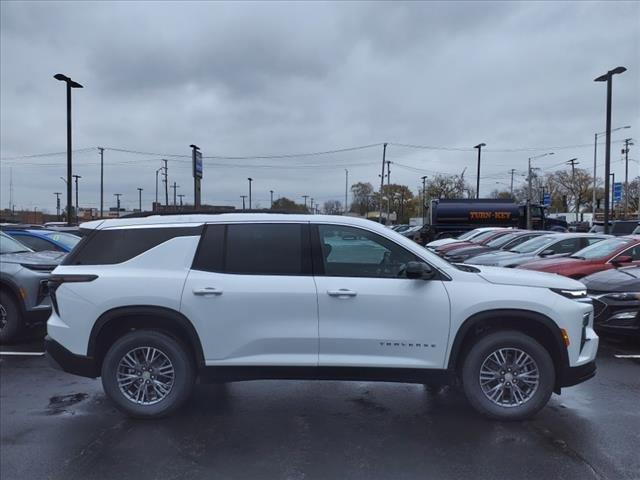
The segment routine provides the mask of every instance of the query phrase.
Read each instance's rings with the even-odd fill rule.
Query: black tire
[[[9,293],[0,290],[0,344],[6,344],[14,340],[23,328],[23,322],[22,313],[17,302]]]
[[[142,418],[157,418],[168,415],[180,407],[189,397],[192,391],[195,380],[195,369],[193,360],[186,347],[179,341],[161,332],[150,330],[139,330],[127,334],[120,338],[109,348],[102,365],[102,381],[105,392],[120,410],[133,417]],[[158,349],[170,362],[173,368],[173,378],[169,392],[156,403],[148,404],[140,404],[126,396],[118,384],[118,367],[125,356],[136,349],[147,347]],[[150,383],[154,377],[146,377],[147,381],[142,378],[135,381],[142,383]],[[153,391],[149,389],[150,395],[155,395]],[[151,383],[148,388],[155,387]]]
[[[470,349],[463,363],[462,372],[463,389],[468,400],[472,407],[482,414],[492,419],[505,420],[522,420],[530,418],[546,405],[553,391],[555,383],[555,371],[552,359],[548,351],[532,337],[517,331],[499,331],[480,338]],[[538,380],[537,387],[522,404],[507,406],[501,405],[491,400],[482,389],[480,378],[480,371],[484,362],[491,354],[500,349],[516,349],[525,353],[534,361],[538,371]],[[525,387],[521,378],[519,386]],[[511,396],[511,389],[507,389],[509,393]]]

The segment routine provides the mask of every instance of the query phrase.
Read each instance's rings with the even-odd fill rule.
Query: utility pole
[[[310,198],[310,210],[312,214],[316,213],[314,211],[314,199],[312,198]]]
[[[245,200],[247,197],[247,195],[241,195],[242,201],[242,210],[244,211],[246,210],[245,205]]]
[[[387,204],[387,213],[386,222],[389,222],[390,216],[390,207],[391,199],[390,194],[391,196],[390,183],[390,165],[391,161],[387,161],[387,195],[388,199]]]
[[[137,187],[139,199],[139,211],[142,212],[142,202],[141,197],[143,189],[144,188]]]
[[[477,167],[476,198],[478,199],[480,198],[479,194],[480,182],[480,176],[481,154],[481,148],[487,145],[485,143],[481,143],[473,147],[478,150],[477,163]]]
[[[183,197],[186,195],[184,194],[178,194],[178,196],[180,200],[179,207],[180,205],[180,210],[182,210],[183,204]]]
[[[71,176],[74,178],[75,182],[75,210],[76,224],[80,223],[79,222],[79,217],[78,208],[79,210],[78,201],[78,179],[83,178],[80,176],[75,174]]]
[[[345,176],[346,174],[345,183],[345,195],[344,214],[346,215],[348,211],[348,183],[349,173],[348,169],[345,169]]]
[[[625,156],[625,175],[624,194],[625,198],[624,203],[624,219],[627,220],[628,210],[628,160],[629,146],[634,144],[631,138],[624,139],[625,146],[622,152]]]
[[[104,147],[97,147],[100,152],[100,218],[104,217],[103,216],[103,205],[104,185],[104,165],[103,161],[104,161]]]
[[[542,154],[533,157],[529,157],[528,162],[528,171],[527,180],[528,184],[527,195],[527,203],[526,207],[527,219],[527,229],[532,230],[531,206],[532,194],[532,172],[536,169],[531,167],[531,161],[535,159],[541,158],[547,156],[554,155],[554,152],[550,152]],[[544,228],[544,226],[541,227]]]
[[[116,204],[117,212],[117,216],[119,219],[120,215],[120,198],[122,195],[123,194],[117,193],[113,195],[116,197],[117,201],[117,206]]]
[[[155,203],[157,206],[158,202],[158,173],[161,171],[163,171],[163,167],[161,167],[155,171]]]
[[[249,183],[249,210],[253,209],[252,208],[252,186],[253,178],[249,177],[247,179]]]
[[[307,195],[302,195],[302,196],[304,199],[304,206],[306,210],[307,208],[307,199],[310,197]]]
[[[610,173],[609,175],[611,178],[611,186],[612,184],[611,191],[611,203],[612,219],[613,217],[613,213],[615,213],[615,206],[614,202],[615,200],[614,194],[615,196],[615,173]]]
[[[575,221],[578,222],[579,210],[579,200],[580,202],[579,194],[576,190],[575,179],[575,165],[580,163],[574,158],[566,162],[570,164],[572,169],[572,188],[574,196],[575,208]]]
[[[610,157],[611,136],[612,98],[612,75],[624,73],[626,69],[625,67],[619,66],[596,78],[594,81],[599,82],[607,82],[606,118],[605,163],[605,180],[604,203],[604,233],[609,234],[609,193]]]
[[[510,195],[513,199],[513,190],[514,174],[516,170],[515,169],[511,169],[510,172],[511,177],[510,188]]]
[[[176,209],[177,205],[177,188],[179,188],[180,187],[176,185],[178,184],[174,181],[173,185],[171,187],[173,190],[173,204],[174,210]]]
[[[57,220],[60,221],[60,198],[61,192],[54,192],[54,195],[56,195],[56,210]]]
[[[425,224],[426,204],[426,179],[428,178],[426,175],[421,177],[422,183],[422,222],[423,226]]]
[[[169,188],[168,183],[168,160],[164,159],[161,160],[164,162],[164,172],[163,172],[165,188],[165,207],[169,208],[168,207],[169,203],[168,188]]]
[[[12,171],[12,167],[10,167],[10,179],[9,198],[9,209],[12,213],[13,211],[13,190]],[[58,214],[58,221],[59,219],[59,212]]]
[[[270,208],[273,209],[273,202],[274,204],[273,197],[274,191],[272,190],[270,190]]]
[[[383,207],[382,202],[383,192],[384,178],[385,174],[386,154],[387,145],[386,141],[383,145],[382,168],[381,177],[380,190],[380,194],[379,217],[379,223],[383,223]],[[384,224],[386,224],[385,220]]]

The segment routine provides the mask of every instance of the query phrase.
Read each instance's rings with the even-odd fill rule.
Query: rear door
[[[423,261],[410,251],[381,235],[362,229],[346,225],[312,225],[312,232],[320,324],[320,345],[319,366],[345,366],[419,368],[442,368],[449,334],[450,307],[448,295],[441,280],[407,279],[403,272],[408,261]]]
[[[308,223],[231,223],[227,225],[213,224],[206,228],[183,291],[181,310],[196,326],[201,338],[207,365],[259,365],[285,366],[290,365],[317,366],[318,354],[318,318],[316,289],[311,270]]]

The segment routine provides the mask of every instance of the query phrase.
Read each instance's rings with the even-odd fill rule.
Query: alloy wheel
[[[156,347],[145,346],[132,349],[123,356],[118,364],[116,376],[119,390],[129,401],[141,405],[153,405],[165,399],[172,390],[175,379],[175,371],[172,363],[167,355]]]
[[[540,382],[540,373],[536,362],[529,354],[520,349],[514,348],[501,348],[494,351],[487,356],[480,369],[479,380],[481,388],[485,396],[493,403],[502,407],[519,407],[531,399],[537,390]]]

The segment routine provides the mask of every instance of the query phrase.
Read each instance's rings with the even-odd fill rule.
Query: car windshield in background
[[[572,255],[571,258],[576,258],[589,260],[607,257],[620,248],[628,244],[632,243],[632,240],[620,238],[614,238],[602,241],[581,250]]]
[[[468,239],[472,237],[478,233],[477,229],[473,229],[464,233],[457,237],[457,240],[464,240]]]
[[[52,232],[45,235],[52,240],[61,244],[68,248],[70,250],[74,248],[80,240],[80,237],[72,234],[61,232]]]
[[[523,243],[517,247],[512,249],[511,251],[517,253],[531,253],[546,245],[551,242],[555,238],[552,236],[540,236],[542,237],[537,237]]]
[[[494,230],[488,230],[490,231],[483,232],[477,235],[468,241],[470,241],[476,243],[478,243],[494,235],[497,232]]]
[[[517,233],[510,233],[497,238],[487,243],[487,246],[494,248],[499,248],[508,243],[519,236],[519,234]]]
[[[0,254],[16,253],[29,252],[33,251],[23,244],[9,236],[3,233],[0,233]]]

